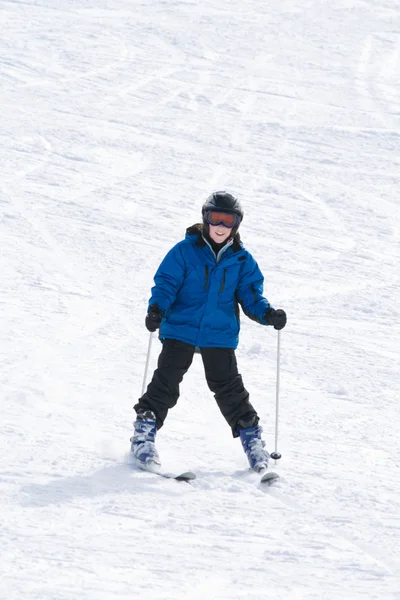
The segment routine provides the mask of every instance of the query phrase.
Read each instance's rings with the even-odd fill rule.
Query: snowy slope
[[[400,600],[399,317],[400,54],[400,6],[397,0],[283,0],[277,3],[260,0],[114,0],[0,0],[0,237],[1,416],[0,423],[0,598],[10,600],[210,599],[215,600]],[[201,361],[196,359],[182,386],[182,396],[157,439],[166,469],[193,468],[199,477],[191,486],[132,471],[126,459],[134,416],[132,406],[140,393],[148,341],[144,320],[153,274],[164,254],[199,217],[204,198],[218,187],[239,194],[246,210],[240,234],[265,274],[267,299],[288,311],[288,327],[282,332],[280,450],[284,456],[276,468],[284,482],[265,492],[259,488],[237,440],[233,440],[204,381]],[[276,332],[244,319],[237,356],[245,383],[260,414],[270,450],[274,448]],[[150,364],[153,369],[160,346],[156,341]]]

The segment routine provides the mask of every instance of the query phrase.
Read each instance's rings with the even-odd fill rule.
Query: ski
[[[261,477],[260,482],[262,484],[270,486],[280,480],[280,479],[279,475],[273,472],[267,472]]]
[[[190,471],[184,472],[180,474],[176,474],[163,472],[149,471],[164,478],[169,479],[173,479],[177,481],[181,481],[188,482],[192,481],[196,479],[196,474]]]
[[[154,474],[167,479],[173,479],[177,481],[181,481],[188,482],[192,481],[196,479],[196,474],[190,471],[186,471],[181,473],[171,473],[160,470],[157,466],[147,465],[136,460],[134,464],[140,469],[147,472]]]

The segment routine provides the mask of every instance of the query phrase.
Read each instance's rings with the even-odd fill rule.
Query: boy
[[[145,323],[150,333],[160,329],[159,337],[163,345],[152,380],[134,408],[137,414],[130,446],[137,463],[148,468],[158,468],[161,464],[155,445],[156,431],[162,427],[169,409],[176,405],[179,395],[179,385],[191,364],[196,350],[201,353],[207,382],[225,419],[231,428],[234,438],[239,436],[251,468],[258,472],[267,468],[269,455],[264,448],[257,412],[249,401],[249,395],[238,372],[235,353],[240,328],[239,304],[246,316],[263,325],[271,325],[278,330],[286,325],[286,313],[281,309],[275,310],[263,295],[263,276],[254,258],[242,245],[238,232],[243,216],[241,204],[232,194],[222,191],[212,193],[202,207],[203,222],[188,228],[185,239],[173,247],[163,260],[156,272]]]

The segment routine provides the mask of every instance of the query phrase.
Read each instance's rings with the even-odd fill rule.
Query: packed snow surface
[[[0,598],[10,600],[400,600],[399,320],[400,58],[400,5],[398,0],[283,0],[275,3],[262,0],[0,0],[0,245],[1,408],[0,431]],[[260,489],[257,475],[249,472],[239,441],[234,440],[205,382],[201,359],[197,356],[181,387],[181,399],[158,435],[158,448],[167,471],[195,470],[198,479],[189,485],[134,470],[127,460],[135,403],[140,396],[149,338],[144,322],[154,272],[167,251],[184,236],[186,228],[200,220],[202,202],[215,189],[226,189],[240,196],[246,211],[240,234],[265,275],[265,294],[274,306],[286,309],[289,323],[282,332],[278,447],[283,459],[270,467],[282,476],[274,489]],[[237,363],[260,416],[269,450],[275,449],[277,333],[243,317]],[[149,369],[154,369],[161,345],[154,338]]]

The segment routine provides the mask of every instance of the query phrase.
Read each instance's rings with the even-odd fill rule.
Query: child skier
[[[238,372],[235,351],[240,327],[239,316],[239,304],[247,317],[263,325],[271,325],[279,331],[286,325],[286,313],[281,309],[275,310],[263,295],[263,276],[254,258],[242,245],[238,232],[243,216],[243,210],[237,198],[224,191],[211,193],[202,208],[203,223],[188,228],[185,239],[174,246],[161,263],[156,273],[145,324],[150,333],[160,329],[159,337],[163,345],[153,377],[144,394],[134,407],[137,413],[131,445],[131,451],[139,465],[157,469],[161,464],[155,445],[156,431],[162,427],[169,409],[175,406],[179,396],[179,385],[191,364],[196,350],[201,353],[208,386],[213,393],[222,414],[231,428],[234,438],[239,436],[251,468],[258,472],[267,468],[269,455],[264,448],[257,412],[250,402],[248,393]]]

